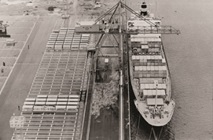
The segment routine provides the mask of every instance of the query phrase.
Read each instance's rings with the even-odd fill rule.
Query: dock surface
[[[69,30],[64,28],[56,33],[52,32],[49,39],[47,43],[46,49],[43,55],[40,63],[32,83],[32,85],[22,108],[21,115],[25,116],[26,122],[22,129],[16,129],[13,135],[12,139],[14,139],[21,136],[27,139],[53,139],[57,140],[64,139],[74,139],[78,140],[81,136],[83,115],[84,115],[84,107],[85,95],[87,83],[87,51],[80,48],[85,47],[85,44],[89,41],[89,36],[75,35],[73,28]],[[54,41],[53,47],[51,49],[49,41]]]
[[[48,18],[43,18],[39,19],[38,23],[37,23],[35,28],[29,36],[30,36],[27,41],[26,39],[26,44],[30,44],[30,49],[28,50],[26,46],[23,46],[23,50],[17,62],[14,67],[9,79],[8,79],[7,83],[4,87],[4,89],[1,93],[0,104],[0,118],[1,116],[0,123],[0,139],[5,140],[10,140],[14,130],[9,127],[9,120],[11,116],[12,116],[14,112],[16,115],[20,114],[20,111],[18,111],[18,106],[22,106],[27,95],[29,91],[34,77],[40,61],[42,57],[48,38],[54,27],[56,20],[55,18],[47,17]],[[16,44],[19,45],[14,47],[22,47],[20,46],[24,44]],[[17,40],[18,42],[18,37]]]

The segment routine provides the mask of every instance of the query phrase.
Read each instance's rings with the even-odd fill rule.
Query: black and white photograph
[[[0,0],[0,136],[0,140],[213,140],[213,13],[213,0],[208,0]]]

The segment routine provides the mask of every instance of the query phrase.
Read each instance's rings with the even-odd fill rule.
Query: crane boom
[[[122,33],[125,34],[157,34],[180,34],[180,31],[176,29],[175,29],[171,26],[159,26],[161,27],[151,26],[148,27],[146,26],[142,27],[135,27],[134,29],[130,29],[126,31],[122,30]],[[87,25],[76,27],[75,33],[89,34],[102,34],[106,32],[107,26],[98,24],[94,24],[96,25]],[[109,30],[108,34],[119,34],[119,30],[118,29],[119,25],[117,24],[110,24],[109,27],[112,27]]]
[[[160,26],[155,23],[154,23],[149,19],[143,18],[140,14],[136,12],[125,4],[120,1],[110,9],[104,14],[97,19],[93,25],[81,25],[77,27],[76,28],[76,33],[91,34],[102,34],[106,33],[111,34],[119,34],[119,28],[120,26],[122,30],[122,34],[165,34],[180,34],[180,31],[175,29],[171,26]],[[118,21],[116,22],[117,19],[114,17],[118,15],[121,16],[120,14],[116,14],[116,12],[118,12],[120,8],[124,8],[128,11],[133,14],[137,17],[141,19],[149,25],[150,26],[145,26],[143,27],[139,26],[135,26],[132,28],[128,28],[128,30],[124,30],[125,28]],[[105,18],[110,15],[111,16],[107,18],[109,19],[103,19]],[[116,19],[114,22],[113,18]],[[118,6],[121,5],[120,7]]]

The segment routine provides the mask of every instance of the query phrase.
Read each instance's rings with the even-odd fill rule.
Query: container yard
[[[21,115],[25,117],[26,121],[23,128],[17,129],[15,131],[12,139],[16,139],[17,136],[27,139],[78,139],[81,137],[82,125],[81,126],[84,113],[85,93],[87,89],[87,81],[89,70],[88,66],[90,63],[87,59],[87,53],[80,48],[82,48],[81,43],[88,42],[89,40],[89,36],[85,37],[75,35],[74,30],[62,29],[57,33],[59,34],[52,33],[46,47],[47,47],[42,58],[41,62],[37,71],[28,95],[22,107]],[[53,40],[52,36],[55,36],[55,42],[51,48],[49,42]],[[67,44],[66,39],[71,39]],[[67,45],[69,45],[69,48],[65,49]],[[74,48],[74,52],[70,50]],[[60,51],[56,51],[60,48]],[[64,49],[62,52],[62,47]]]

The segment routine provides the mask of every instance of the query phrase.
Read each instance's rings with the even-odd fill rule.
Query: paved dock
[[[39,16],[32,16],[26,17],[20,16],[16,16],[12,18],[8,16],[5,16],[1,17],[2,20],[7,21],[10,26],[7,29],[8,34],[12,36],[9,38],[0,38],[0,67],[1,71],[0,76],[0,95],[2,91],[2,90],[11,74],[17,61],[20,57],[22,52],[24,49],[25,45],[30,38],[31,35],[36,34],[31,32],[36,30],[34,29],[37,28],[39,24],[37,23],[41,21],[40,20]]]
[[[87,63],[87,52],[85,43],[88,43],[89,36],[83,35],[76,35],[73,29],[65,29],[63,28],[56,32],[54,30],[51,34],[46,46],[46,50],[44,53],[38,69],[35,76],[31,87],[27,97],[22,108],[22,115],[26,117],[26,122],[23,129],[16,129],[13,135],[12,139],[15,139],[17,135],[29,139],[54,139],[58,140],[63,139],[72,139],[77,140],[81,137],[83,114],[84,116],[84,104],[86,91],[88,70]]]
[[[21,67],[13,72],[12,77],[8,82],[4,91],[6,91],[2,97],[10,102],[10,111],[6,112],[9,114],[3,114],[2,117],[8,116],[1,124],[3,124],[2,129],[6,126],[7,129],[3,132],[11,132],[1,136],[2,139],[10,139],[14,140],[18,137],[23,137],[26,139],[34,140],[38,139],[45,140],[63,140],[67,139],[78,140],[84,137],[84,139],[88,138],[91,140],[96,139],[109,140],[113,139],[117,140],[119,135],[118,128],[118,110],[114,110],[106,109],[102,110],[101,116],[97,119],[89,113],[91,98],[92,91],[90,88],[88,94],[88,83],[92,88],[92,84],[88,82],[90,75],[90,70],[87,49],[90,35],[80,34],[75,34],[74,29],[64,28],[58,29],[61,25],[62,21],[51,19],[55,21],[51,26],[47,28],[47,24],[43,25],[43,21],[38,23],[37,31],[32,32],[30,37],[26,44],[30,44],[30,47],[26,47],[21,56],[17,64],[16,68]],[[26,118],[26,122],[24,125],[23,129],[15,129],[14,134],[12,129],[9,128],[9,119],[15,111],[16,115],[20,114]],[[7,107],[9,102],[2,101],[1,112],[5,112],[6,105]],[[110,57],[117,60],[118,55],[116,54],[112,56],[109,54],[100,57]],[[10,92],[14,95],[8,94],[6,99],[6,92]],[[18,111],[18,106],[21,106],[21,111]],[[125,121],[125,126],[127,126],[128,120]],[[92,130],[87,134],[87,129]],[[17,98],[17,102],[11,102]],[[85,97],[89,98],[87,103]],[[92,78],[90,82],[94,82]],[[126,118],[128,114],[126,111]],[[41,25],[44,28],[40,28]]]
[[[14,130],[9,127],[9,120],[13,113],[20,114],[18,110],[18,105],[22,106],[25,99],[30,89],[32,82],[40,61],[42,57],[48,38],[54,26],[56,19],[57,18],[54,18],[50,17],[40,18],[35,28],[30,35],[29,39],[28,39],[26,44],[30,44],[30,49],[28,50],[26,46],[24,47],[20,57],[19,58],[16,64],[4,89],[1,94],[0,99],[0,118],[1,116],[0,123],[0,139],[5,140],[10,140]]]

